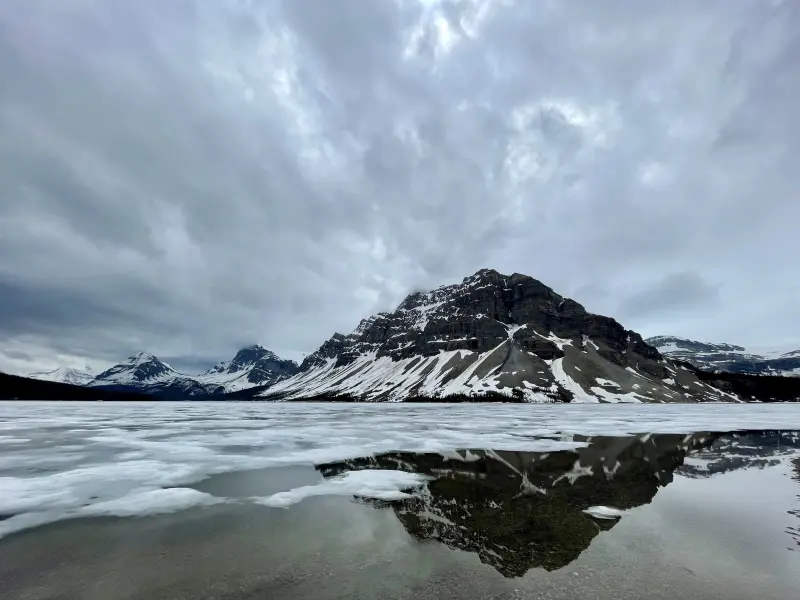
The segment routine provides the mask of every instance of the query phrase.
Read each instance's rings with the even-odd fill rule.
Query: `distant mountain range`
[[[87,385],[95,378],[96,374],[87,366],[82,369],[66,368],[59,368],[42,372],[32,373],[26,376],[33,379],[76,385]]]
[[[199,399],[210,398],[290,400],[583,402],[700,402],[708,401],[781,400],[800,398],[800,390],[775,379],[765,389],[760,379],[738,374],[731,379],[697,369],[722,364],[705,362],[699,358],[727,355],[741,357],[736,346],[701,344],[664,336],[646,341],[611,318],[587,312],[579,303],[560,295],[537,280],[522,274],[505,275],[485,268],[459,283],[409,295],[395,310],[365,318],[351,334],[334,334],[299,365],[257,345],[243,348],[233,357],[198,375],[183,374],[151,354],[142,352],[93,377],[87,372],[64,369],[34,374],[35,378],[65,382],[116,392],[144,393],[161,398]],[[778,360],[800,360],[798,356],[780,356]]]
[[[163,397],[197,398],[211,396],[219,396],[244,389],[269,386],[298,372],[299,368],[294,361],[282,359],[261,346],[256,345],[240,349],[231,361],[223,361],[211,369],[198,375],[188,375],[179,372],[170,365],[149,353],[141,352],[101,373],[94,375],[87,370],[59,369],[29,375],[30,378],[104,389],[112,391],[138,392]]]
[[[53,400],[124,401],[148,401],[157,397],[148,394],[122,391],[116,391],[45,380],[35,379],[2,373],[0,373],[0,400]]]
[[[748,351],[745,347],[724,343],[706,343],[670,336],[655,336],[644,341],[659,350],[661,354],[669,358],[685,361],[703,369],[733,373],[741,373],[784,376],[800,376],[800,349],[786,349],[767,352]]]

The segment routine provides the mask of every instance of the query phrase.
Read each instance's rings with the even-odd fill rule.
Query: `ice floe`
[[[404,499],[410,496],[409,492],[419,488],[433,478],[420,474],[390,470],[372,469],[368,470],[347,472],[334,478],[324,480],[315,485],[298,487],[288,491],[274,494],[268,497],[255,499],[256,503],[274,507],[286,507],[297,503],[309,497],[325,495],[336,495],[353,496],[387,501]]]

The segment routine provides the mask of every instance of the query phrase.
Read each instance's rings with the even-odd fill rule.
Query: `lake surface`
[[[793,405],[376,405],[221,403],[13,403],[0,403],[0,597],[5,599],[486,598],[608,599],[659,598],[781,599],[797,597],[800,586],[800,407]]]

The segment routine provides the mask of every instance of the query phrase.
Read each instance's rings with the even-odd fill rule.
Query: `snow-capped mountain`
[[[64,383],[75,385],[87,385],[94,379],[96,374],[88,366],[82,369],[76,369],[63,367],[47,371],[28,374],[27,377],[34,379]]]
[[[130,357],[125,361],[99,374],[95,379],[95,384],[107,384],[128,385],[143,384],[171,378],[178,374],[171,366],[163,362],[153,355],[145,352],[141,352]]]
[[[232,361],[223,361],[211,369],[203,373],[196,378],[202,384],[208,386],[217,386],[223,388],[225,392],[232,392],[255,387],[271,385],[298,372],[300,367],[294,361],[282,359],[274,353],[259,345],[255,345],[239,350]]]
[[[363,400],[401,401],[416,398],[505,397],[534,402],[570,401],[581,402],[659,402],[735,400],[739,399],[699,381],[693,372],[666,360],[637,333],[627,330],[613,319],[588,313],[578,302],[562,297],[536,279],[521,274],[505,275],[486,268],[456,284],[440,287],[430,292],[410,294],[392,313],[380,313],[361,322],[354,332],[347,335],[336,334],[302,362],[301,372],[272,386],[260,396],[273,399],[328,398],[345,397]]]
[[[800,349],[767,351],[748,351],[745,347],[723,343],[706,343],[670,336],[655,336],[644,341],[658,349],[661,354],[674,359],[688,362],[703,369],[737,373],[790,376],[800,376]]]
[[[282,359],[272,352],[260,346],[255,345],[239,350],[231,361],[223,361],[211,369],[199,375],[188,375],[178,371],[168,364],[149,353],[141,352],[100,374],[90,381],[87,385],[119,388],[128,388],[152,394],[174,397],[191,397],[214,396],[251,388],[268,386],[298,372],[299,368],[295,362]]]
[[[133,356],[98,375],[89,385],[120,389],[130,389],[168,396],[191,397],[209,395],[217,392],[216,388],[204,386],[193,378],[180,373],[168,364],[149,353],[141,352]]]

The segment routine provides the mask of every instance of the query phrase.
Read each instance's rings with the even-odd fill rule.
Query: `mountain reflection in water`
[[[800,550],[800,525],[795,524],[787,527],[787,533],[791,536],[794,541],[796,548],[792,548],[792,550]],[[793,478],[800,484],[800,457],[793,459]],[[800,519],[800,510],[793,510],[789,513]],[[800,502],[800,495],[798,495],[798,499]]]
[[[556,571],[574,561],[600,532],[612,529],[620,518],[598,519],[584,511],[597,505],[625,510],[650,503],[660,488],[671,483],[675,474],[700,479],[742,468],[763,468],[780,463],[781,456],[796,454],[800,446],[800,432],[741,432],[737,433],[649,434],[632,437],[572,437],[574,441],[585,442],[588,446],[569,451],[529,452],[471,450],[448,454],[397,452],[318,465],[317,469],[327,478],[362,469],[391,469],[425,474],[435,477],[420,494],[398,502],[369,501],[380,507],[390,507],[410,534],[420,540],[436,540],[452,548],[471,552],[506,577],[520,577],[533,567]],[[790,527],[786,531],[800,544],[800,530]],[[800,458],[794,461],[796,476],[800,482]]]

